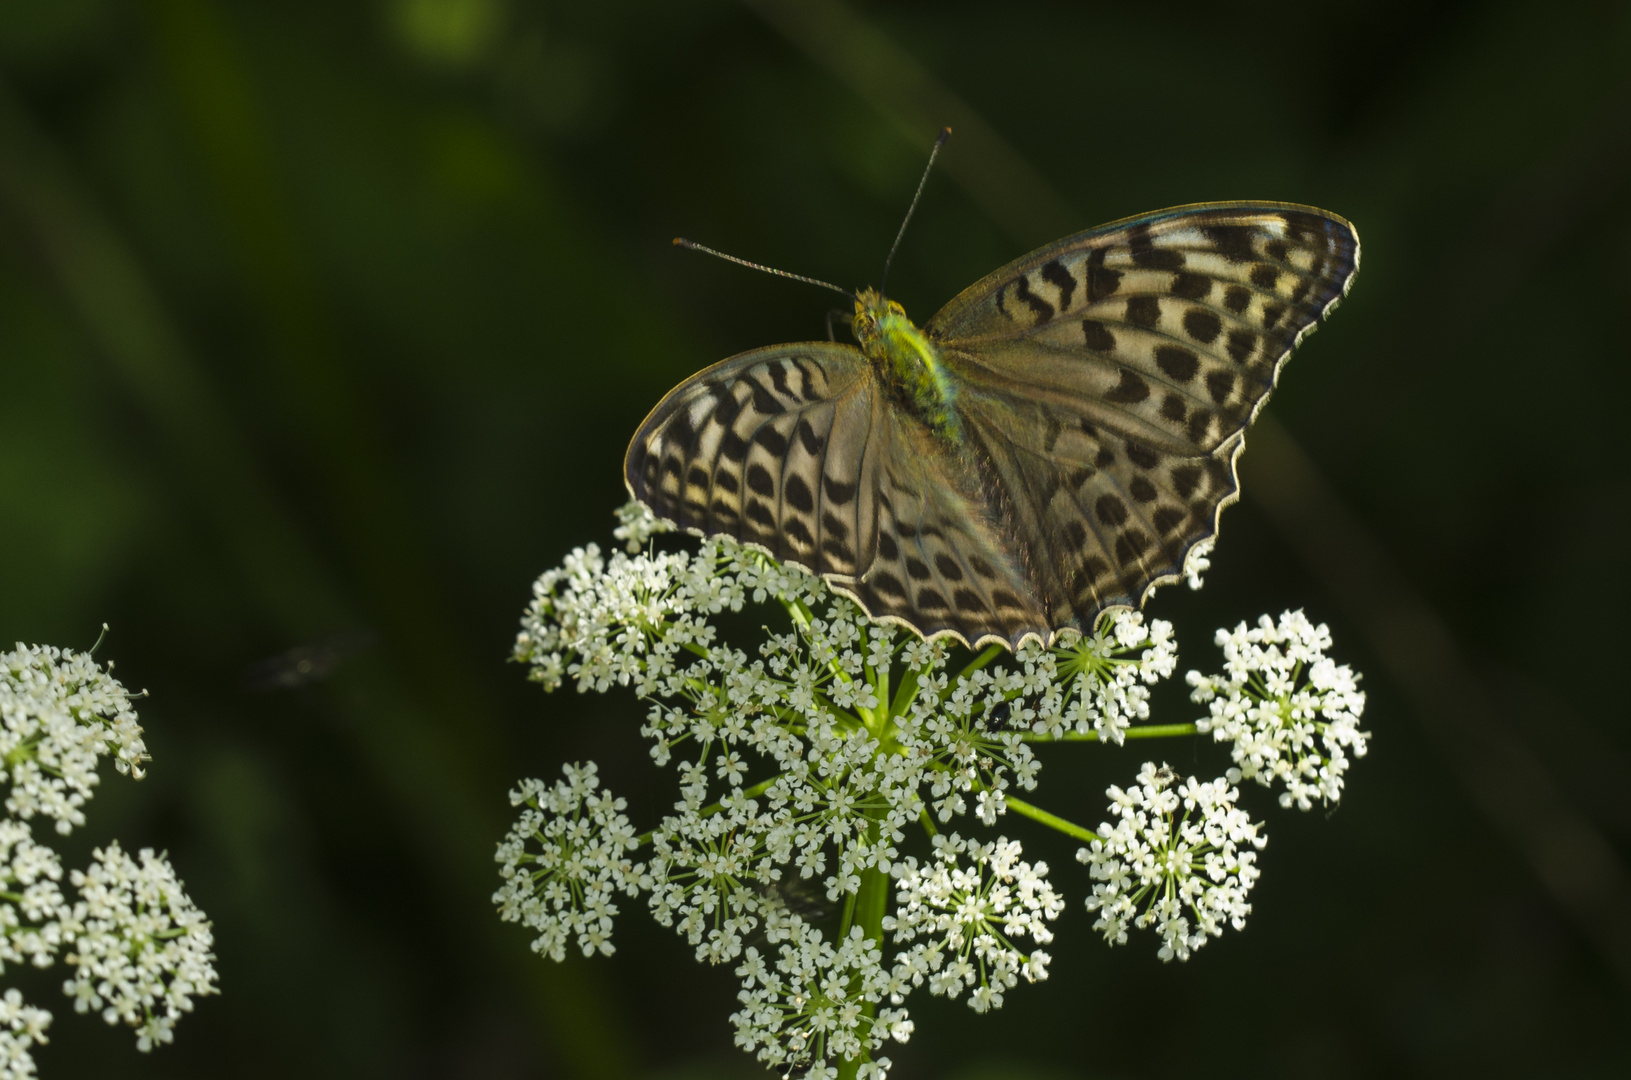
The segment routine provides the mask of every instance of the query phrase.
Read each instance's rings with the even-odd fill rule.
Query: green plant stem
[[[891,716],[900,715],[906,712],[915,697],[919,684],[921,673],[915,669],[909,669],[903,673],[890,708]]]
[[[1004,797],[1008,808],[1074,838],[1086,841],[1103,839],[1099,834],[1010,795]]]
[[[856,907],[857,894],[851,893],[846,896],[845,904],[842,912],[838,936],[841,940],[848,932],[849,928],[853,921]]]
[[[861,872],[861,886],[855,896],[852,919],[846,919],[847,924],[860,927],[865,938],[881,943],[883,935],[882,923],[889,898],[890,878],[886,872],[873,867]],[[870,1052],[864,1049],[856,1059],[846,1059],[839,1064],[838,1080],[854,1080],[862,1063],[871,1060]],[[879,824],[877,818],[882,808],[869,811],[868,841],[875,846],[879,838]],[[869,1020],[875,1015],[876,1003],[863,1002],[862,1012]]]
[[[1123,735],[1127,739],[1179,737],[1197,734],[1197,729],[1194,723],[1183,724],[1145,725],[1131,727]],[[1097,742],[1102,741],[1098,732],[1079,733],[1075,732],[1068,732],[1057,736],[1032,734],[1022,735],[1022,741],[1037,743],[1064,742]]]

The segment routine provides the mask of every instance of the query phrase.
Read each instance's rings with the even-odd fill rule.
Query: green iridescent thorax
[[[908,318],[901,306],[871,289],[862,289],[857,295],[853,328],[861,347],[894,400],[907,406],[915,415],[937,433],[957,442],[961,440],[960,422],[952,407],[956,394],[956,383],[941,359],[938,348]]]

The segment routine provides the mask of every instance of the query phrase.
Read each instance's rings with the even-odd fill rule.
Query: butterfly
[[[667,394],[635,432],[624,462],[629,493],[659,516],[700,535],[727,535],[816,574],[877,620],[977,647],[996,642],[1013,649],[1032,636],[1047,646],[1065,627],[1089,633],[1103,611],[1142,605],[1156,587],[1179,578],[1197,545],[1208,551],[1223,509],[1238,497],[1236,466],[1246,434],[1292,351],[1345,296],[1360,263],[1357,231],[1336,214],[1294,203],[1199,203],[1128,218],[1064,238],[1012,262],[963,291],[920,328],[878,290],[854,294],[854,345],[830,341],[775,345],[740,354],[697,373]]]

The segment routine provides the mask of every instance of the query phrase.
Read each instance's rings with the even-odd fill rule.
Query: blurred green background
[[[505,658],[533,578],[578,543],[609,540],[626,438],[661,393],[695,369],[751,346],[821,337],[830,296],[669,247],[673,234],[850,286],[874,281],[937,128],[956,127],[892,277],[892,290],[918,320],[987,270],[1069,231],[1174,203],[1241,198],[1311,202],[1350,217],[1364,237],[1364,269],[1348,302],[1297,357],[1243,463],[1245,503],[1230,511],[1206,589],[1162,591],[1151,610],[1179,625],[1182,667],[1216,668],[1211,628],[1295,605],[1333,626],[1338,656],[1366,672],[1374,744],[1337,813],[1287,814],[1256,788],[1244,795],[1271,835],[1251,923],[1181,965],[1162,965],[1148,936],[1111,951],[1092,935],[1073,845],[1011,821],[1070,898],[1047,984],[1020,987],[988,1018],[921,994],[912,1043],[891,1049],[898,1080],[1053,1080],[1096,1077],[1621,1076],[1631,1074],[1631,804],[1625,646],[1631,217],[1631,13],[1624,4],[1068,4],[443,0],[3,0],[0,20],[0,638],[86,648],[111,623],[102,654],[146,699],[150,778],[106,782],[72,853],[109,838],[166,848],[216,928],[223,993],[181,1024],[176,1045],[139,1057],[128,1033],[71,1013],[51,976],[19,976],[30,997],[58,1014],[42,1075],[693,1078],[759,1075],[730,1045],[734,982],[629,903],[612,960],[543,963],[488,902],[511,783],[592,756],[645,828],[673,796],[673,777],[649,766],[628,696],[543,695]],[[1128,780],[1147,751],[1215,776],[1223,749],[1191,741],[1117,750],[1046,749],[1039,804],[1096,823],[1106,782]],[[303,646],[329,677],[277,690],[263,662]],[[1192,719],[1180,685],[1157,700],[1156,719]]]

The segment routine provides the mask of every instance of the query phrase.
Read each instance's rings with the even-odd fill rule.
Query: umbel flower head
[[[49,1041],[44,1033],[53,1018],[47,1010],[26,1005],[19,991],[11,987],[0,998],[0,1080],[22,1080],[35,1075],[35,1066],[30,1050],[35,1043],[43,1044]]]
[[[1025,801],[1040,784],[1039,743],[1105,743],[1196,734],[1197,724],[1149,725],[1151,688],[1176,670],[1176,644],[1170,624],[1124,610],[1105,615],[1089,633],[1062,633],[1051,648],[1031,641],[1012,654],[996,645],[974,656],[877,622],[809,574],[724,538],[705,539],[692,550],[659,550],[654,539],[667,528],[635,503],[618,512],[622,552],[586,545],[537,580],[514,654],[548,691],[570,682],[581,692],[627,688],[643,701],[652,761],[677,773],[672,810],[639,836],[590,764],[566,766],[564,782],[524,781],[511,796],[523,814],[496,852],[504,884],[493,897],[503,917],[535,930],[534,951],[560,960],[570,942],[586,953],[610,951],[616,894],[643,895],[654,918],[682,935],[702,962],[731,964],[742,983],[734,1024],[738,1046],[785,1074],[821,1078],[882,1077],[890,1065],[883,1048],[912,1034],[906,999],[917,989],[966,1001],[977,1013],[1000,1007],[1018,984],[1047,978],[1052,927],[1066,902],[1045,863],[1025,861],[1010,813],[1087,842],[1091,909],[1110,941],[1125,941],[1128,929],[1154,928],[1162,959],[1184,959],[1209,937],[1243,926],[1264,833],[1240,808],[1232,779],[1183,781],[1148,764],[1130,789],[1110,788],[1117,820],[1096,832]],[[751,605],[766,605],[765,630],[747,647],[728,641],[719,624]],[[798,895],[825,897],[827,913],[798,909]]]
[[[1100,824],[1101,837],[1078,851],[1078,861],[1087,864],[1096,883],[1086,908],[1099,916],[1094,925],[1113,944],[1126,943],[1128,926],[1155,927],[1161,938],[1160,958],[1185,960],[1210,937],[1220,936],[1225,924],[1242,930],[1252,906],[1244,901],[1258,875],[1254,848],[1261,849],[1267,840],[1247,815],[1234,806],[1239,793],[1222,780],[1201,783],[1191,776],[1179,784],[1171,768],[1146,762],[1130,789],[1109,788],[1114,824]]]
[[[49,818],[60,835],[85,824],[84,808],[99,782],[98,764],[111,757],[117,771],[140,778],[147,755],[129,692],[89,654],[21,644],[0,658],[0,747],[5,765],[5,817],[0,819],[0,973],[7,963],[46,968],[63,958],[73,971],[62,987],[80,1013],[98,1009],[106,1022],[134,1027],[139,1051],[172,1041],[174,1024],[202,996],[217,993],[211,925],[187,895],[166,857],[144,848],[134,860],[115,841],[94,851],[91,866],[66,874],[77,899],[71,900],[62,892],[63,868],[58,852],[34,839],[31,820]],[[6,989],[0,1008],[0,1079],[35,1075],[31,1046],[44,1041],[51,1013],[25,1003],[17,989]]]
[[[211,925],[185,892],[167,859],[144,848],[134,860],[115,842],[93,853],[94,861],[86,871],[73,871],[70,879],[81,897],[62,917],[63,935],[73,948],[66,958],[75,971],[62,987],[80,1013],[98,1008],[108,1024],[125,1023],[137,1030],[139,1051],[172,1041],[174,1023],[193,1008],[194,997],[215,992]]]
[[[787,1072],[804,1068],[811,1080],[835,1080],[839,1073],[832,1063],[843,1058],[854,1061],[883,1047],[889,1038],[905,1043],[913,1029],[905,1011],[879,1005],[890,986],[877,941],[867,937],[860,926],[852,926],[836,947],[796,915],[785,920],[774,962],[751,946],[735,972],[744,982],[738,997],[743,1008],[730,1018],[736,1027],[736,1044],[770,1066]],[[890,1066],[889,1058],[881,1057],[860,1066],[859,1077],[882,1077]]]
[[[512,805],[527,808],[499,848],[500,872],[506,884],[493,896],[505,921],[519,921],[540,933],[531,948],[558,961],[563,959],[567,941],[573,937],[585,956],[615,952],[611,941],[612,919],[619,911],[613,899],[619,890],[635,897],[644,881],[642,867],[627,856],[638,845],[624,810],[625,802],[599,790],[596,765],[562,767],[566,779],[549,786],[538,780],[525,780],[510,796]]]
[[[1250,630],[1243,621],[1234,631],[1217,630],[1216,642],[1225,652],[1225,670],[1222,676],[1205,676],[1194,670],[1187,674],[1194,701],[1209,705],[1209,716],[1197,722],[1197,730],[1232,745],[1231,780],[1250,779],[1264,786],[1283,783],[1280,805],[1308,810],[1316,803],[1329,804],[1339,801],[1350,759],[1366,755],[1368,735],[1357,727],[1366,702],[1356,673],[1324,656],[1332,641],[1327,625],[1313,625],[1301,611],[1283,613],[1277,624],[1266,615]]]
[[[1002,837],[991,843],[971,845],[956,834],[934,836],[934,859],[922,868],[914,856],[897,865],[897,914],[883,918],[882,928],[908,947],[897,955],[894,972],[899,985],[921,986],[927,980],[931,993],[956,999],[966,987],[972,990],[968,1004],[978,1014],[1003,1005],[1003,991],[1014,986],[1022,975],[1029,983],[1046,979],[1050,955],[1038,949],[1025,953],[1012,940],[1028,936],[1037,944],[1047,944],[1053,936],[1046,923],[1061,914],[1065,904],[1047,879],[1048,865],[1021,861],[1021,843]],[[969,866],[959,867],[959,857],[967,855]]]
[[[4,807],[9,814],[26,821],[38,815],[54,820],[56,832],[66,835],[85,821],[81,808],[90,798],[99,779],[97,768],[101,757],[111,756],[117,771],[140,778],[147,755],[128,691],[88,654],[20,644],[0,657],[0,757],[5,763],[9,783]]]

